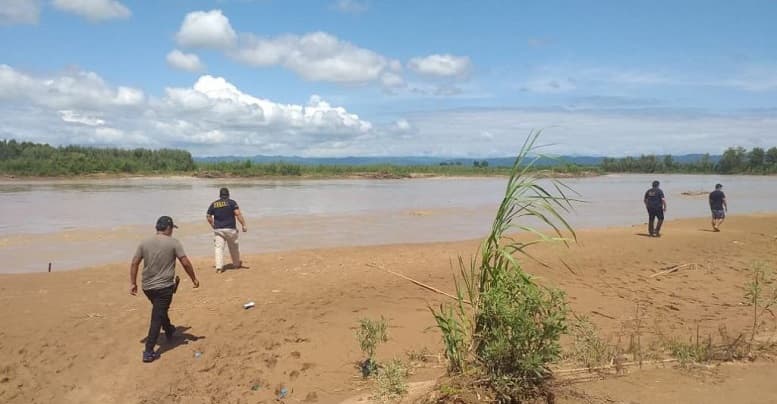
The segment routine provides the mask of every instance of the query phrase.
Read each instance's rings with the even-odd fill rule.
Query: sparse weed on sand
[[[745,286],[745,298],[748,304],[753,307],[752,316],[752,326],[749,346],[749,350],[752,351],[758,330],[762,324],[761,320],[764,314],[768,312],[774,316],[770,309],[777,303],[777,286],[774,286],[775,279],[773,271],[764,264],[760,262],[756,262],[751,265],[752,277]],[[771,289],[767,289],[770,283],[772,285]]]
[[[407,359],[411,362],[422,363],[426,363],[436,356],[426,347],[424,347],[419,350],[409,350],[405,352]]]
[[[362,375],[365,379],[376,372],[378,365],[374,358],[375,352],[379,344],[388,341],[388,336],[387,331],[388,327],[388,323],[386,319],[381,316],[380,320],[374,320],[365,318],[360,320],[359,328],[357,329],[356,336],[359,342],[361,351],[366,357],[360,364]]]
[[[574,321],[570,325],[571,335],[573,339],[571,352],[567,355],[578,364],[589,368],[589,369],[607,364],[611,362],[615,356],[615,347],[601,337],[599,328],[586,316],[576,316]]]
[[[712,344],[712,340],[710,336],[705,340],[701,340],[697,332],[695,340],[692,336],[687,342],[678,339],[668,340],[667,347],[672,357],[678,360],[681,366],[686,366],[692,363],[706,363],[713,359],[713,352],[714,348]]]
[[[397,401],[407,393],[408,389],[407,379],[409,375],[409,369],[401,360],[395,359],[385,364],[380,366],[375,377],[375,386],[376,390],[374,394],[371,398],[376,401],[383,403]]]

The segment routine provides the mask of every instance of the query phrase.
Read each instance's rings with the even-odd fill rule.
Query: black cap
[[[230,194],[228,188],[224,187],[222,188],[221,188],[219,192],[219,196],[222,198],[228,198]]]
[[[657,181],[653,181],[652,184],[653,187],[658,187],[660,185],[659,181],[655,180]]]
[[[719,183],[715,185],[716,190],[717,189],[722,188],[722,184]]]
[[[159,231],[163,231],[170,227],[177,228],[179,227],[174,224],[174,223],[172,218],[168,216],[161,216],[157,221],[156,226],[156,230]]]

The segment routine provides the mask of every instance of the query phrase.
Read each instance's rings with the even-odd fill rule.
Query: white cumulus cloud
[[[316,95],[299,104],[282,104],[247,93],[224,78],[207,75],[202,76],[190,87],[167,87],[161,96],[150,96],[135,88],[111,85],[94,72],[72,71],[46,76],[38,76],[19,71],[7,65],[0,65],[0,138],[12,138],[56,144],[78,143],[127,147],[181,147],[202,155],[279,153],[284,154],[315,154],[317,150],[341,150],[376,131],[372,124],[342,107],[333,105]]]
[[[248,34],[243,37],[238,50],[233,53],[233,57],[237,60],[253,66],[262,66],[281,65],[295,72],[307,80],[316,81],[326,81],[342,83],[363,83],[378,80],[390,64],[387,58],[373,51],[359,47],[325,32],[314,32],[302,36],[292,35],[285,35],[273,38],[264,38]]]
[[[258,68],[277,66],[290,70],[306,80],[352,85],[378,84],[389,94],[401,93],[416,94],[411,89],[418,86],[409,86],[404,76],[402,62],[373,50],[365,48],[326,32],[319,31],[302,34],[287,33],[274,36],[265,36],[247,32],[237,33],[221,10],[197,11],[187,14],[176,36],[178,45],[185,48],[208,48],[218,50],[239,63]],[[465,79],[471,74],[472,63],[469,57],[446,54],[433,54],[428,56],[414,58],[407,63],[410,69],[421,76],[416,81],[436,81],[434,95],[446,97],[460,95],[461,89],[452,85],[440,86],[440,82]],[[367,6],[365,2],[349,0],[332,3],[340,9],[356,10]]]
[[[185,47],[200,48],[225,49],[232,47],[236,43],[237,36],[228,19],[220,10],[216,9],[209,11],[196,11],[187,14],[176,36],[178,44]]]
[[[43,79],[33,77],[18,71],[7,65],[0,65],[0,99],[19,100],[30,101],[38,105],[62,109],[85,108],[98,108],[108,106],[138,106],[144,102],[145,96],[141,90],[129,87],[121,86],[114,88],[106,84],[100,76],[93,72],[75,71],[66,72],[58,76]]]
[[[0,25],[25,24],[33,24],[38,22],[40,11],[40,0],[0,0]]]
[[[205,67],[196,54],[188,54],[176,49],[167,54],[166,59],[168,65],[176,69],[192,72],[199,72],[205,70]]]
[[[91,116],[81,114],[77,112],[70,110],[61,110],[60,113],[62,121],[70,123],[79,123],[84,125],[93,126],[100,126],[105,124],[105,121],[99,118]]]
[[[129,8],[117,0],[53,0],[52,5],[62,11],[73,13],[94,22],[115,19],[120,19],[129,18],[132,14]]]
[[[428,56],[412,58],[408,63],[408,67],[413,71],[419,74],[438,77],[465,77],[471,72],[472,64],[469,57],[463,56],[456,56],[448,54],[433,54]]]

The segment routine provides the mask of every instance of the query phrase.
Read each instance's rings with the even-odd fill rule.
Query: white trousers
[[[217,270],[223,269],[224,265],[224,253],[225,245],[228,246],[233,264],[236,269],[240,264],[240,256],[238,240],[238,231],[235,229],[225,228],[223,229],[215,229],[214,232],[215,260],[215,265]]]

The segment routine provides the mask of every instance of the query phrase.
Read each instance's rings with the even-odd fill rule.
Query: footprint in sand
[[[272,341],[264,345],[265,350],[270,351],[274,350],[282,345],[281,344],[281,343],[277,341]]]
[[[265,364],[268,369],[272,369],[277,365],[278,361],[278,355],[275,354],[269,355],[266,354],[262,356],[265,358],[263,360]]]

